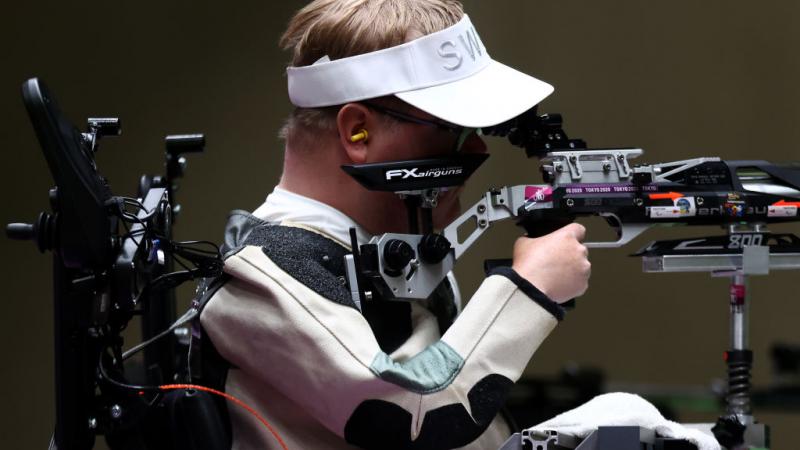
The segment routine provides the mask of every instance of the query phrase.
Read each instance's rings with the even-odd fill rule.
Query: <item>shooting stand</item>
[[[751,298],[748,286],[748,277],[752,275],[766,275],[772,270],[783,270],[800,269],[800,243],[795,236],[770,234],[762,224],[729,225],[727,236],[714,238],[655,242],[636,254],[643,257],[643,271],[648,272],[708,272],[714,277],[728,277],[730,281],[730,348],[725,354],[728,388],[725,414],[719,417],[712,430],[722,445],[735,449],[769,448],[769,427],[756,422],[752,413],[750,398],[750,381],[753,356],[749,347],[749,306]]]

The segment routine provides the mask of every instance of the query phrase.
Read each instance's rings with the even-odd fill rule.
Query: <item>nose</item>
[[[482,137],[475,132],[472,132],[467,138],[462,145],[461,152],[466,153],[487,153],[487,147]]]

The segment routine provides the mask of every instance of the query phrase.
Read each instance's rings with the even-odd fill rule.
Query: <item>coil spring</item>
[[[736,408],[736,413],[750,413],[750,401],[749,394],[751,386],[751,364],[747,362],[728,362],[728,391],[727,400],[729,405]]]

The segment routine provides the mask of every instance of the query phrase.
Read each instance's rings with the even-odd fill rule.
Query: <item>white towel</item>
[[[626,393],[608,393],[596,397],[584,404],[572,410],[563,413],[529,429],[538,431],[551,430],[585,438],[600,426],[638,426],[654,430],[657,435],[664,437],[682,439],[692,442],[701,450],[721,450],[720,445],[713,436],[696,429],[691,429],[672,421],[666,420],[653,405],[638,395]]]

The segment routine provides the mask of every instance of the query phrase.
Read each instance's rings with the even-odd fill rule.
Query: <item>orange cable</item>
[[[255,410],[241,400],[231,395],[209,387],[191,384],[170,384],[168,385],[162,385],[158,387],[161,390],[191,389],[203,391],[224,397],[226,399],[242,407],[252,414],[263,424],[264,424],[276,439],[281,446],[283,450],[288,450],[287,446],[272,426]]]

